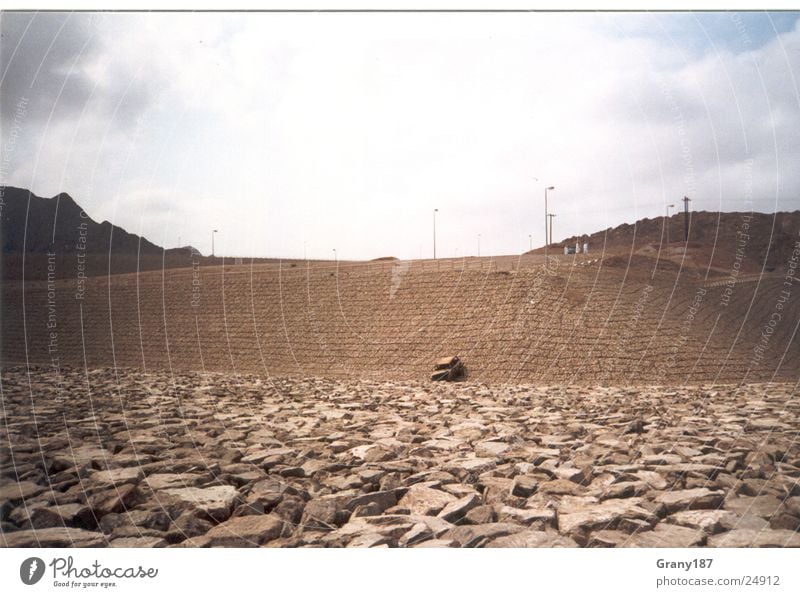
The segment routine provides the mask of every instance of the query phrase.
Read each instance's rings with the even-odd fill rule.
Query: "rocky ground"
[[[66,370],[60,378],[50,370],[3,370],[0,481],[1,546],[130,546],[572,547],[800,546],[800,398],[791,384],[655,388],[409,383],[322,379],[264,379],[253,376],[151,373],[128,370]]]

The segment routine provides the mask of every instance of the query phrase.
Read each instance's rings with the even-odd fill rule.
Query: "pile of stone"
[[[241,375],[65,369],[60,379],[49,369],[19,369],[2,370],[3,406],[0,445],[0,547],[260,546],[279,547],[694,547],[800,547],[800,443],[800,399],[793,384],[643,388],[379,382],[314,378],[280,379]]]
[[[458,381],[463,380],[466,376],[466,369],[463,363],[458,356],[451,356],[442,358],[437,360],[433,368],[434,372],[431,377],[431,381]]]

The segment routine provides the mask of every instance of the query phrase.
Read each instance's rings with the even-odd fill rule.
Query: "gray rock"
[[[157,537],[138,536],[140,537],[123,537],[112,540],[108,545],[109,547],[116,548],[157,548],[166,547],[167,543],[164,539]]]
[[[655,548],[694,547],[703,545],[706,539],[705,533],[696,529],[664,523],[658,523],[652,531],[631,535],[630,539],[626,542],[625,547],[651,547]]]
[[[254,547],[263,545],[274,539],[280,537],[284,524],[282,520],[273,515],[268,514],[261,516],[250,516],[230,519],[214,527],[204,535],[193,540],[197,545],[203,547]]]
[[[672,513],[684,510],[717,509],[721,507],[725,499],[725,494],[721,491],[713,491],[703,488],[690,489],[664,492],[656,498],[656,502],[664,505],[668,513]]]
[[[438,514],[439,517],[451,523],[456,523],[462,519],[471,510],[481,504],[481,500],[477,494],[470,494],[451,502],[447,503]]]
[[[796,532],[788,530],[775,530],[735,529],[730,531],[710,537],[707,544],[711,547],[800,547],[800,534]]]
[[[511,523],[498,522],[479,525],[467,525],[455,527],[444,534],[441,538],[452,540],[462,547],[479,547],[498,537],[524,532],[526,530],[523,526]]]
[[[558,509],[558,526],[561,533],[568,535],[597,529],[612,528],[622,519],[635,519],[650,520],[654,518],[653,514],[641,506],[641,498],[630,498],[628,499],[612,499],[593,504],[589,503],[583,506],[574,507],[567,503],[562,502]]]
[[[232,486],[215,486],[206,488],[176,488],[163,490],[158,493],[166,501],[173,501],[181,506],[194,509],[216,521],[224,521],[231,515],[234,504],[240,495],[238,490]]]
[[[436,516],[445,506],[457,499],[449,493],[419,485],[413,485],[398,503],[399,506],[408,508],[411,514]]]
[[[530,531],[525,531],[508,535],[496,538],[487,543],[485,547],[496,548],[532,548],[536,547],[547,548],[567,548],[578,547],[578,544],[570,538],[562,536],[554,532]]]
[[[14,532],[2,534],[7,548],[31,548],[36,547],[40,548],[93,547],[103,547],[107,545],[106,537],[101,533],[74,528],[56,527]]]
[[[45,492],[48,488],[29,481],[17,482],[13,480],[4,478],[0,480],[0,503],[7,501],[17,501],[28,500]]]

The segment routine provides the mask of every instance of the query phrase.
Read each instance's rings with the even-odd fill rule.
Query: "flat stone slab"
[[[158,537],[142,536],[136,537],[121,537],[113,540],[109,543],[109,547],[116,548],[158,548],[165,547],[169,544],[163,539]]]
[[[0,502],[8,500],[13,501],[27,500],[37,496],[48,490],[48,488],[29,481],[16,482],[12,480],[2,479],[0,482]]]
[[[712,547],[800,547],[800,533],[788,530],[782,530],[766,529],[762,530],[748,529],[735,529],[730,531],[710,537],[707,544]]]
[[[441,538],[454,540],[462,547],[477,547],[499,537],[516,534],[526,531],[525,527],[517,524],[501,522],[478,525],[467,525],[455,527],[444,534]]]
[[[650,511],[641,507],[641,498],[629,498],[627,499],[610,499],[603,502],[594,504],[588,503],[582,506],[576,506],[570,505],[559,507],[558,512],[558,528],[561,533],[567,535],[578,532],[604,528],[611,528],[622,519],[637,519],[650,520],[655,517]]]
[[[141,468],[137,467],[126,467],[128,468],[110,469],[99,471],[93,471],[90,476],[90,481],[99,487],[112,485],[114,486],[128,484],[137,484],[143,477],[143,473]]]
[[[725,494],[721,491],[713,491],[706,488],[696,488],[690,489],[665,492],[658,496],[655,501],[664,505],[668,513],[684,510],[717,509],[722,506],[725,499]]]
[[[198,481],[202,478],[201,475],[190,473],[154,473],[147,476],[144,481],[149,487],[156,491],[164,489],[183,488],[192,487],[196,485]]]
[[[477,458],[496,458],[501,456],[505,453],[508,452],[511,447],[508,443],[492,441],[476,442],[474,450]]]
[[[255,547],[263,545],[280,536],[285,523],[278,516],[266,514],[264,515],[237,517],[228,520],[213,528],[204,535],[190,540],[194,544],[203,547]]]
[[[35,547],[44,548],[89,547],[105,547],[108,541],[103,533],[74,528],[57,527],[20,531],[9,533],[3,533],[0,539],[9,548],[31,548]]]
[[[573,540],[554,532],[532,531],[524,531],[524,532],[512,534],[496,538],[487,543],[485,547],[494,548],[572,548],[580,546]]]
[[[438,514],[439,517],[451,523],[456,523],[465,517],[467,512],[481,504],[481,498],[476,494],[470,494],[456,500],[447,503]]]
[[[641,533],[633,534],[624,546],[627,547],[668,548],[681,547],[696,547],[701,545],[705,542],[706,536],[702,531],[681,526],[664,523],[659,523],[652,531],[648,531]]]
[[[157,495],[164,497],[168,501],[174,501],[189,508],[195,509],[217,521],[224,520],[230,516],[234,503],[239,497],[239,492],[234,486],[217,486],[206,488],[178,488],[161,490]]]
[[[697,529],[709,534],[717,533],[731,527],[727,525],[735,524],[737,519],[736,515],[724,510],[686,510],[671,515],[667,518],[667,522],[677,525]]]
[[[398,503],[399,506],[408,508],[411,514],[436,516],[444,507],[457,499],[452,494],[420,485],[413,485]]]

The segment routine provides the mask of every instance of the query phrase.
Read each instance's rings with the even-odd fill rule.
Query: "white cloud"
[[[80,30],[49,76],[57,82],[78,72],[84,84],[70,100],[71,110],[48,124],[32,118],[8,181],[47,195],[66,190],[99,219],[109,219],[158,243],[174,245],[178,237],[208,252],[210,228],[219,228],[219,250],[231,254],[299,256],[306,240],[310,256],[329,258],[335,246],[342,258],[411,257],[430,253],[433,207],[439,208],[439,245],[443,255],[475,253],[479,232],[483,253],[512,253],[527,248],[529,234],[542,243],[542,186],[554,184],[555,238],[663,213],[663,205],[692,192],[696,209],[745,209],[743,188],[752,186],[755,210],[770,211],[800,208],[799,142],[794,133],[800,112],[796,80],[800,30],[786,32],[748,52],[735,53],[720,39],[704,53],[688,51],[670,36],[627,35],[611,15],[535,14],[529,15],[153,14],[109,16],[91,29],[98,38],[85,58],[74,61]],[[165,198],[171,198],[174,209],[164,210]]]

